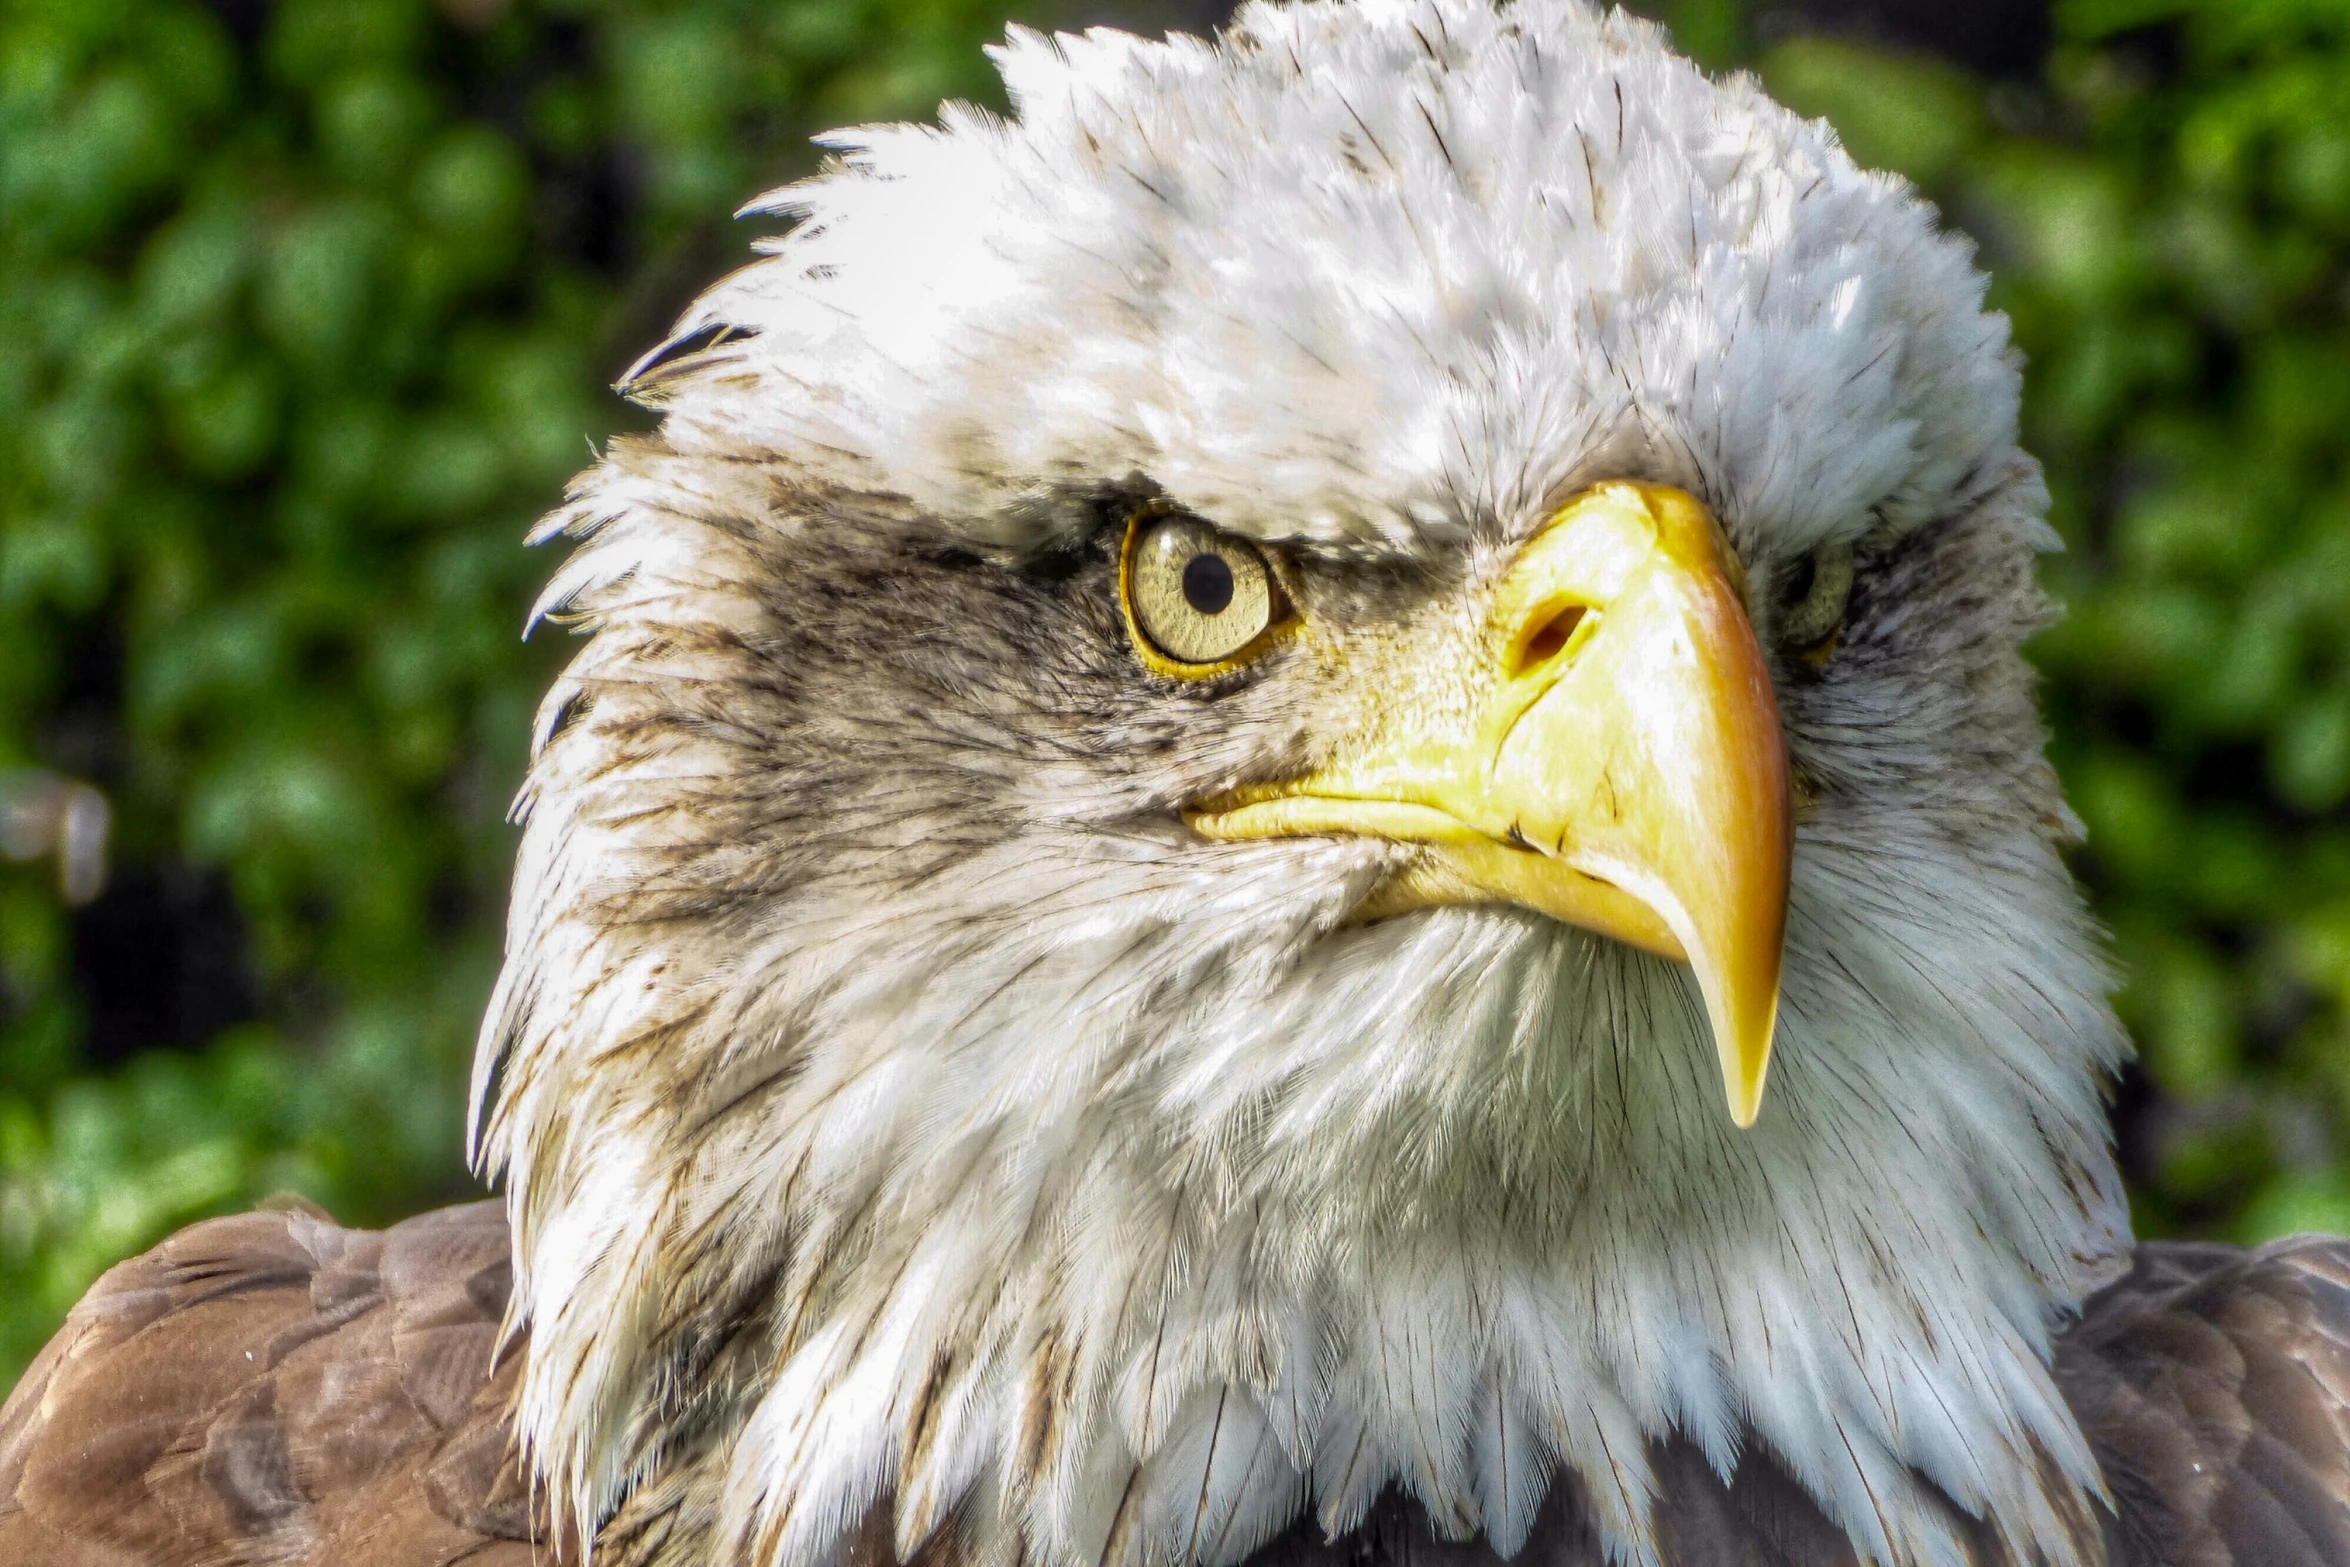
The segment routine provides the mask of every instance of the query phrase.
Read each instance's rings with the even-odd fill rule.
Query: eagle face
[[[2017,646],[2043,613],[2028,574],[2046,498],[2015,438],[2016,366],[1966,250],[1900,182],[1856,170],[1825,130],[1672,57],[1656,29],[1563,0],[1249,6],[1217,43],[1015,34],[998,55],[1016,112],[843,134],[831,170],[760,204],[799,223],[705,297],[628,385],[666,413],[657,435],[616,443],[542,532],[581,541],[542,606],[593,631],[543,710],[505,970],[481,1046],[479,1158],[507,1180],[529,1344],[519,1424],[538,1479],[583,1531],[658,1501],[723,1559],[802,1567],[878,1509],[901,1556],[942,1537],[983,1558],[1228,1563],[1307,1515],[1336,1533],[1397,1487],[1447,1530],[1515,1550],[1556,1475],[1575,1474],[1611,1553],[1653,1560],[1651,1443],[1688,1439],[1723,1473],[1765,1448],[1877,1559],[1950,1555],[1953,1502],[2019,1552],[2060,1553],[2095,1469],[2043,1366],[2048,1336],[2128,1243],[2098,1092],[2124,1048],[2059,843],[2068,830]]]

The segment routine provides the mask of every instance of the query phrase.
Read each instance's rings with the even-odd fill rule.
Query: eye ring
[[[1186,680],[1207,680],[1249,663],[1296,622],[1276,564],[1263,549],[1161,502],[1140,509],[1130,520],[1120,552],[1119,591],[1121,610],[1131,644],[1144,665],[1156,674]]]
[[[1780,618],[1777,629],[1780,645],[1792,657],[1816,669],[1834,653],[1840,636],[1854,578],[1854,551],[1850,541],[1825,543],[1790,566],[1779,585]]]

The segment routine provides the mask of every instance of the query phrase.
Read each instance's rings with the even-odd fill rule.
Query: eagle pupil
[[[1230,566],[1219,554],[1203,552],[1192,557],[1183,567],[1182,586],[1186,602],[1203,617],[1221,614],[1229,605],[1234,595],[1234,577]]]
[[[1809,596],[1817,574],[1817,568],[1814,556],[1807,554],[1796,562],[1786,581],[1782,594],[1783,601],[1789,604],[1799,604]]]

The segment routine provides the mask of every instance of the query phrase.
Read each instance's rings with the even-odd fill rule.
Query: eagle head
[[[901,1558],[943,1540],[980,1562],[1226,1567],[1301,1519],[1344,1532],[1389,1490],[1507,1555],[1568,1476],[1613,1561],[1654,1561],[1658,1444],[1691,1443],[1722,1476],[1765,1453],[1875,1560],[1949,1560],[1962,1527],[2052,1556],[2096,1469],[2044,1366],[2050,1335],[2128,1245],[2099,1094],[2123,1052],[2093,934],[2058,851],[2070,831],[2018,645],[2042,617],[2030,559],[2052,543],[2037,466],[2016,445],[2018,363],[1967,248],[1901,180],[1857,169],[1828,130],[1673,55],[1657,28],[1571,0],[1251,3],[1217,40],[1014,34],[996,53],[1013,109],[835,134],[826,170],[753,206],[793,220],[625,383],[662,422],[609,448],[540,532],[578,541],[541,608],[589,634],[541,711],[504,973],[479,1056],[476,1154],[507,1183],[527,1352],[518,1420],[533,1473],[576,1528],[650,1508],[726,1562],[821,1567],[877,1526]]]

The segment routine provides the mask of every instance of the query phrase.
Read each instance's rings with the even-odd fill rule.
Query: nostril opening
[[[1522,642],[1511,673],[1515,677],[1536,669],[1557,657],[1566,647],[1587,612],[1585,605],[1568,605],[1562,607],[1543,622]]]

